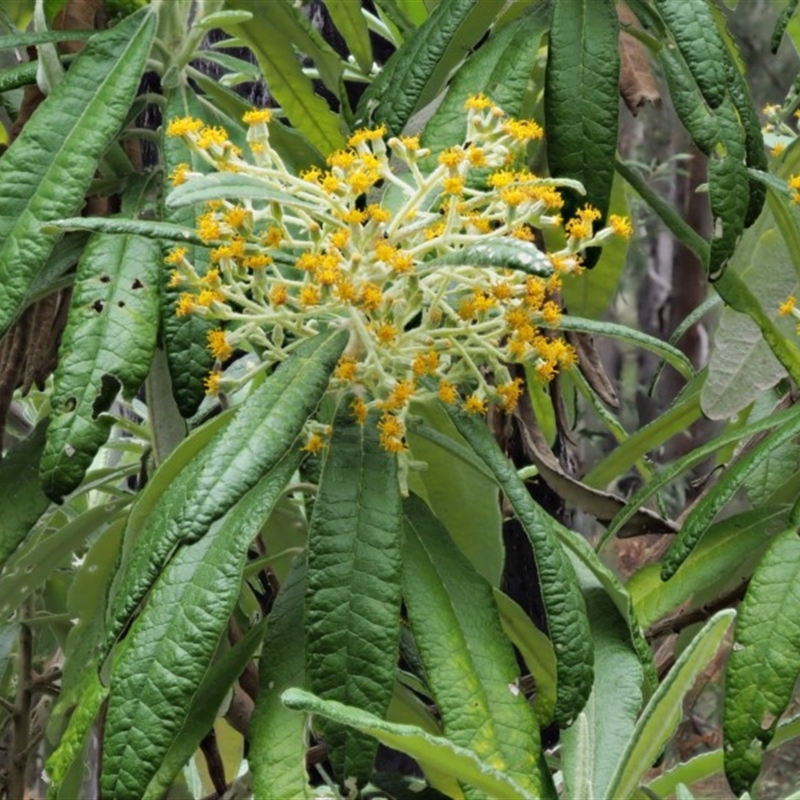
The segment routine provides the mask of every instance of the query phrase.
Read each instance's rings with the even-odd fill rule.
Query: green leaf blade
[[[39,234],[40,223],[70,215],[79,208],[103,152],[118,132],[139,85],[156,27],[156,16],[143,9],[110,30],[94,37],[76,59],[65,77],[36,111],[0,162],[0,182],[7,191],[0,203],[0,283],[5,288],[0,297],[0,333],[4,332],[16,316],[28,285],[47,258],[55,243],[55,238]]]
[[[734,643],[726,670],[726,693],[724,709],[725,771],[732,788],[738,794],[749,791],[760,770],[764,751],[774,736],[778,721],[790,701],[800,667],[800,540],[795,529],[790,529],[775,538],[759,564],[740,608],[736,626]]]
[[[308,576],[305,609],[308,644],[307,663],[310,687],[319,696],[353,705],[382,717],[391,702],[400,629],[401,567],[400,543],[402,518],[396,456],[380,448],[376,418],[370,417],[363,426],[354,421],[348,407],[344,407],[337,416],[316,499],[309,534]],[[325,730],[330,756],[340,778],[353,776],[366,783],[372,771],[376,746],[372,739],[337,726]]]

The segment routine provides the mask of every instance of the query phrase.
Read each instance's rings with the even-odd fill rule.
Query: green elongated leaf
[[[390,58],[360,100],[356,114],[362,124],[386,124],[390,133],[399,134],[415,111],[422,107],[440,92],[450,72],[483,35],[499,8],[492,0],[452,0],[439,4],[419,27]]]
[[[165,240],[177,242],[182,244],[203,245],[202,241],[194,231],[185,227],[163,222],[120,217],[109,218],[95,217],[71,217],[54,221],[41,226],[41,232],[45,234],[52,234],[64,231],[84,231],[111,234],[133,235],[156,240]]]
[[[171,191],[166,200],[166,209],[176,209],[205,202],[214,199],[227,198],[264,200],[281,204],[287,203],[311,209],[315,208],[314,204],[298,201],[290,194],[271,188],[263,180],[245,175],[221,172],[192,178]]]
[[[380,716],[384,715],[392,697],[400,626],[401,578],[401,535],[402,515],[396,456],[380,448],[377,417],[370,417],[363,426],[354,421],[348,405],[344,402],[336,419],[317,494],[309,532],[308,573],[305,604],[309,687],[319,696],[353,705]],[[377,744],[371,738],[336,725],[324,727],[330,760],[341,781],[352,776],[366,783],[372,771]]]
[[[272,95],[280,104],[284,114],[292,125],[296,128],[324,155],[345,145],[345,138],[340,129],[338,117],[333,113],[326,102],[314,92],[312,82],[304,74],[292,44],[293,39],[275,36],[271,16],[283,6],[289,7],[289,3],[279,2],[265,4],[244,0],[229,0],[233,8],[252,11],[255,17],[245,25],[225,24],[225,30],[241,39],[255,55]],[[338,91],[338,81],[333,91]]]
[[[298,689],[290,689],[283,693],[282,700],[289,708],[326,717],[340,724],[349,725],[376,738],[385,745],[418,759],[438,766],[441,772],[471,785],[488,797],[504,798],[504,800],[533,800],[538,796],[518,785],[511,777],[492,766],[474,752],[453,743],[447,738],[433,736],[418,727],[385,722],[376,716],[356,708],[347,706],[335,701],[325,701],[308,692]]]
[[[325,0],[325,5],[335,26],[346,42],[348,51],[352,54],[364,74],[369,76],[373,63],[372,48],[366,21],[362,13],[360,4],[349,2],[345,0]]]
[[[604,221],[608,210],[613,180],[617,139],[619,78],[620,62],[618,44],[619,26],[614,4],[608,0],[555,0],[549,39],[549,50],[545,80],[545,112],[548,166],[551,175],[579,180],[586,189],[586,200],[600,211]],[[565,217],[572,216],[580,202],[572,195]],[[588,264],[592,265],[600,255],[598,250],[594,257],[587,253]]]
[[[427,464],[427,470],[409,474],[409,487],[427,502],[433,512],[446,528],[461,551],[470,561],[475,569],[494,586],[499,586],[504,562],[504,551],[502,537],[502,517],[497,501],[497,487],[492,475],[454,428],[446,414],[440,407],[432,404],[414,404],[412,414],[420,416],[427,424],[421,428],[409,425],[407,438],[412,457]]]
[[[463,140],[465,129],[464,104],[468,97],[482,92],[488,96],[511,117],[521,114],[523,101],[536,60],[542,37],[549,23],[549,13],[545,5],[537,5],[519,19],[491,35],[488,41],[478,49],[456,73],[442,102],[426,126],[421,142],[435,154],[456,142]]]
[[[332,334],[322,334],[300,345],[291,357],[254,391],[238,410],[229,425],[215,436],[201,454],[182,470],[160,497],[136,539],[111,602],[107,646],[112,644],[147,591],[175,546],[202,538],[213,522],[221,517],[250,489],[285,456],[299,434],[306,420],[314,411],[327,387],[329,378],[344,348],[348,337],[344,331]]]
[[[492,471],[531,541],[540,581],[540,588],[547,615],[548,628],[557,656],[557,700],[554,717],[561,727],[568,727],[582,708],[590,692],[593,678],[592,667],[592,646],[585,604],[572,567],[557,538],[555,523],[534,500],[482,420],[475,420],[459,409],[449,406],[444,406],[457,429]]]
[[[464,265],[502,269],[506,268],[518,270],[529,274],[548,278],[553,272],[553,265],[544,252],[531,243],[511,237],[500,236],[485,242],[470,245],[434,260],[425,265],[426,269],[447,265]]]
[[[716,110],[718,129],[716,142],[709,155],[708,167],[709,193],[714,229],[710,244],[708,275],[712,281],[721,276],[735,250],[748,218],[755,210],[760,211],[764,201],[763,191],[759,200],[751,210],[750,191],[750,182],[745,161],[746,152],[744,131],[740,122],[740,116],[728,94]]]
[[[497,589],[492,590],[504,632],[520,653],[536,682],[536,694],[534,700],[534,709],[541,728],[552,723],[556,697],[556,658],[552,644],[545,634],[539,630],[521,607],[512,599]]]
[[[665,469],[658,471],[645,486],[632,496],[625,507],[612,522],[605,536],[613,536],[634,510],[642,505],[659,490],[685,471],[702,461],[717,450],[727,445],[770,429],[776,426],[795,426],[800,423],[800,407],[793,407],[747,425],[728,431],[705,445],[695,449]]]
[[[251,746],[249,760],[252,768],[254,795],[265,800],[306,800],[312,794],[304,764],[305,749],[304,734],[305,721],[302,716],[289,711],[281,702],[281,694],[292,686],[303,686],[306,682],[305,660],[306,650],[306,633],[303,620],[306,577],[306,557],[296,559],[281,589],[269,617],[269,625],[263,651],[265,655],[260,661],[260,679],[261,691],[257,699],[249,730]]]
[[[650,699],[640,717],[629,740],[627,748],[617,764],[615,772],[608,786],[607,797],[628,798],[632,796],[645,773],[649,770],[673,735],[681,719],[683,699],[699,675],[713,657],[724,639],[735,617],[735,610],[727,609],[715,614],[695,636],[679,657],[667,676]]]
[[[207,346],[207,334],[216,324],[211,320],[205,320],[193,314],[178,318],[176,314],[176,302],[180,293],[179,288],[169,286],[169,273],[165,268],[160,286],[162,294],[161,320],[164,349],[174,398],[182,416],[190,417],[197,411],[205,395],[204,380],[213,367],[214,359]],[[162,140],[163,175],[166,180],[181,163],[189,163],[192,171],[203,172],[209,168],[195,152],[187,150],[179,139],[165,135]],[[198,96],[185,85],[181,85],[168,95],[165,118],[169,120],[182,117],[204,118]],[[162,188],[162,221],[188,228],[195,227],[195,210],[190,207],[172,208],[167,205],[167,185]],[[205,247],[189,246],[187,250],[187,258],[200,276],[204,275],[210,264],[209,252]]]
[[[705,532],[718,512],[724,507],[756,467],[769,456],[771,452],[797,436],[800,431],[800,418],[795,418],[772,432],[745,454],[728,467],[715,486],[698,501],[684,520],[681,529],[675,538],[663,560],[661,574],[663,580],[668,580],[677,570]]]
[[[655,5],[677,44],[679,51],[689,67],[707,104],[713,109],[717,109],[724,102],[727,82],[726,66],[730,58],[715,21],[707,0],[655,0]]]
[[[766,506],[729,517],[712,526],[675,575],[666,583],[661,580],[659,564],[647,565],[636,572],[627,583],[641,627],[647,628],[687,601],[709,589],[719,596],[721,585],[734,585],[752,572],[776,528],[783,529],[788,521],[790,506]],[[691,605],[697,606],[696,599]]]
[[[411,625],[443,722],[445,734],[453,743],[481,754],[495,768],[508,775],[528,792],[541,797],[545,785],[538,768],[539,734],[537,721],[518,688],[518,671],[511,648],[500,630],[498,614],[490,585],[476,573],[455,547],[440,524],[421,500],[412,497],[404,503],[405,529],[403,568],[403,593]]]
[[[248,546],[301,460],[298,453],[289,455],[272,468],[203,539],[180,547],[153,587],[146,606],[131,628],[123,655],[113,665],[110,680],[110,698],[105,724],[102,777],[103,795],[120,798],[141,798],[148,792],[159,797],[175,776],[161,773],[151,786],[165,757],[181,732],[198,687],[207,671],[237,599]],[[173,764],[176,773],[181,762]]]
[[[186,722],[163,758],[158,770],[151,780],[143,796],[143,800],[158,800],[163,797],[174,781],[175,777],[195,753],[202,739],[212,727],[228,692],[262,643],[267,623],[266,619],[253,628],[235,645],[226,651],[224,655],[212,664],[200,682],[186,716]]]
[[[51,503],[42,490],[38,477],[38,464],[44,448],[47,423],[42,421],[28,437],[10,450],[0,462],[0,486],[4,487],[0,495],[0,568],[1,572],[7,560],[24,540],[31,528]]]
[[[0,164],[0,184],[6,187],[0,206],[0,285],[4,286],[0,299],[0,335],[6,330],[17,314],[29,283],[46,260],[56,241],[53,236],[39,234],[39,224],[69,215],[79,208],[102,154],[117,133],[138,87],[155,30],[156,16],[143,8],[109,31],[96,35],[78,56],[63,80],[37,109],[19,136],[4,155]]]
[[[798,6],[798,0],[789,0],[781,12],[776,23],[771,39],[770,48],[772,53],[776,54],[780,46],[784,33]]]
[[[111,406],[120,387],[126,397],[132,397],[147,375],[155,348],[159,317],[158,275],[162,252],[156,242],[132,236],[110,236],[99,234],[90,240],[79,263],[67,324],[60,348],[60,360],[55,374],[50,423],[40,469],[42,485],[48,496],[58,501],[80,484],[95,455],[108,436],[113,419],[103,415]]]
[[[591,694],[575,725],[561,735],[562,767],[569,798],[608,798],[607,788],[634,728],[643,700],[644,671],[639,656],[632,645],[627,619],[621,616],[602,585],[584,564],[575,564],[582,586],[590,620],[595,650],[595,680]]]
[[[67,41],[86,41],[98,32],[94,30],[51,30],[47,31],[38,31],[20,32],[0,37],[0,49],[25,48],[45,43],[53,43]]]
[[[15,68],[3,70],[0,74],[0,92],[5,93],[35,83],[38,66],[38,61],[24,62]],[[65,67],[69,65],[75,59],[75,55],[60,56],[60,63]]]
[[[763,557],[752,579],[740,608],[735,631],[735,639],[726,669],[724,715],[725,773],[736,795],[749,791],[760,770],[764,751],[775,734],[778,720],[791,700],[800,665],[800,540],[793,526],[774,540]]]
[[[595,551],[583,536],[558,524],[556,528],[560,540],[569,555],[575,569],[583,574],[588,570],[604,590],[609,600],[615,607],[621,618],[627,622],[629,643],[637,654],[643,669],[643,683],[647,694],[653,691],[658,684],[658,678],[651,649],[642,632],[640,622],[635,611],[633,598],[628,590],[610,568],[603,563]]]
[[[668,343],[627,326],[599,320],[588,319],[564,315],[561,319],[558,327],[567,330],[606,336],[630,343],[643,348],[658,355],[669,363],[682,375],[688,379],[694,377],[695,371],[691,362],[684,353]]]
[[[24,600],[46,580],[54,570],[63,564],[70,556],[91,534],[112,522],[129,503],[131,498],[124,498],[105,505],[92,507],[60,527],[57,535],[47,535],[53,532],[44,530],[26,541],[7,561],[0,576],[0,621],[12,618]]]

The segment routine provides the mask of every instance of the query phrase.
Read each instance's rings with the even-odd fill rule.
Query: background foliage
[[[798,459],[800,358],[795,321],[778,310],[799,284],[797,91],[761,112],[735,31],[747,4],[706,0],[390,0],[295,3],[286,0],[51,0],[2,10],[0,112],[5,143],[0,168],[0,429],[0,725],[3,795],[64,797],[468,797],[690,797],[698,782],[722,774],[736,797],[753,790],[766,752],[800,735],[800,723],[788,713],[800,667]],[[186,246],[196,267],[209,265],[209,249],[194,230],[197,203],[172,195],[171,173],[188,157],[178,142],[164,136],[165,120],[189,115],[224,127],[243,147],[251,105],[273,107],[269,140],[292,172],[319,165],[358,128],[385,124],[392,135],[417,134],[434,156],[462,138],[464,101],[482,91],[512,115],[537,119],[546,135],[526,153],[532,171],[578,181],[603,218],[633,210],[643,232],[630,250],[620,239],[586,253],[591,270],[564,283],[562,327],[579,353],[580,365],[543,384],[527,369],[526,392],[515,415],[479,417],[434,401],[415,405],[406,436],[412,468],[402,497],[396,458],[379,447],[377,432],[336,411],[328,386],[347,337],[327,332],[301,345],[282,366],[224,397],[205,396],[204,381],[214,363],[203,318],[178,318],[163,256],[177,242]],[[662,338],[624,312],[637,264],[649,245],[676,252],[672,292],[671,330]],[[671,744],[699,675],[719,678],[727,654],[720,726],[699,755],[680,757]],[[676,112],[689,158],[650,164],[630,159],[631,113],[657,121],[659,99]],[[780,3],[772,39],[755,42],[759,57],[800,45],[796,0]],[[302,430],[312,416],[334,427],[321,456],[303,450]],[[507,250],[489,245],[480,256],[487,265],[512,266]],[[662,179],[671,169],[689,189],[684,205]],[[720,317],[707,348],[693,347],[713,313]],[[240,378],[250,354],[238,353],[225,375]],[[578,193],[567,196],[565,219],[585,201]]]

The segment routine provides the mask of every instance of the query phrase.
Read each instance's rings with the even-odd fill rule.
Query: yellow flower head
[[[272,111],[269,109],[253,109],[243,114],[242,121],[247,125],[255,125],[261,123],[265,124],[270,122],[272,118]]]

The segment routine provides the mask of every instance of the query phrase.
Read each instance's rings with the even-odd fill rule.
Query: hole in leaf
[[[107,411],[111,406],[119,391],[121,384],[119,380],[114,376],[106,373],[102,376],[100,389],[92,405],[92,417],[96,419],[101,413]]]
[[[101,313],[103,311],[104,305],[103,301],[98,299],[93,303],[92,307],[97,313]]]
[[[109,283],[111,279],[109,275],[105,274],[101,276],[99,280],[103,283]]]
[[[76,408],[77,402],[76,397],[68,397],[63,403],[63,409],[68,412],[72,411]]]
[[[144,284],[137,278],[133,281],[131,289],[132,288],[134,290],[139,289],[144,287]]]
[[[125,302],[121,300],[119,302],[118,300],[118,305],[120,308],[124,308],[125,306]]]

